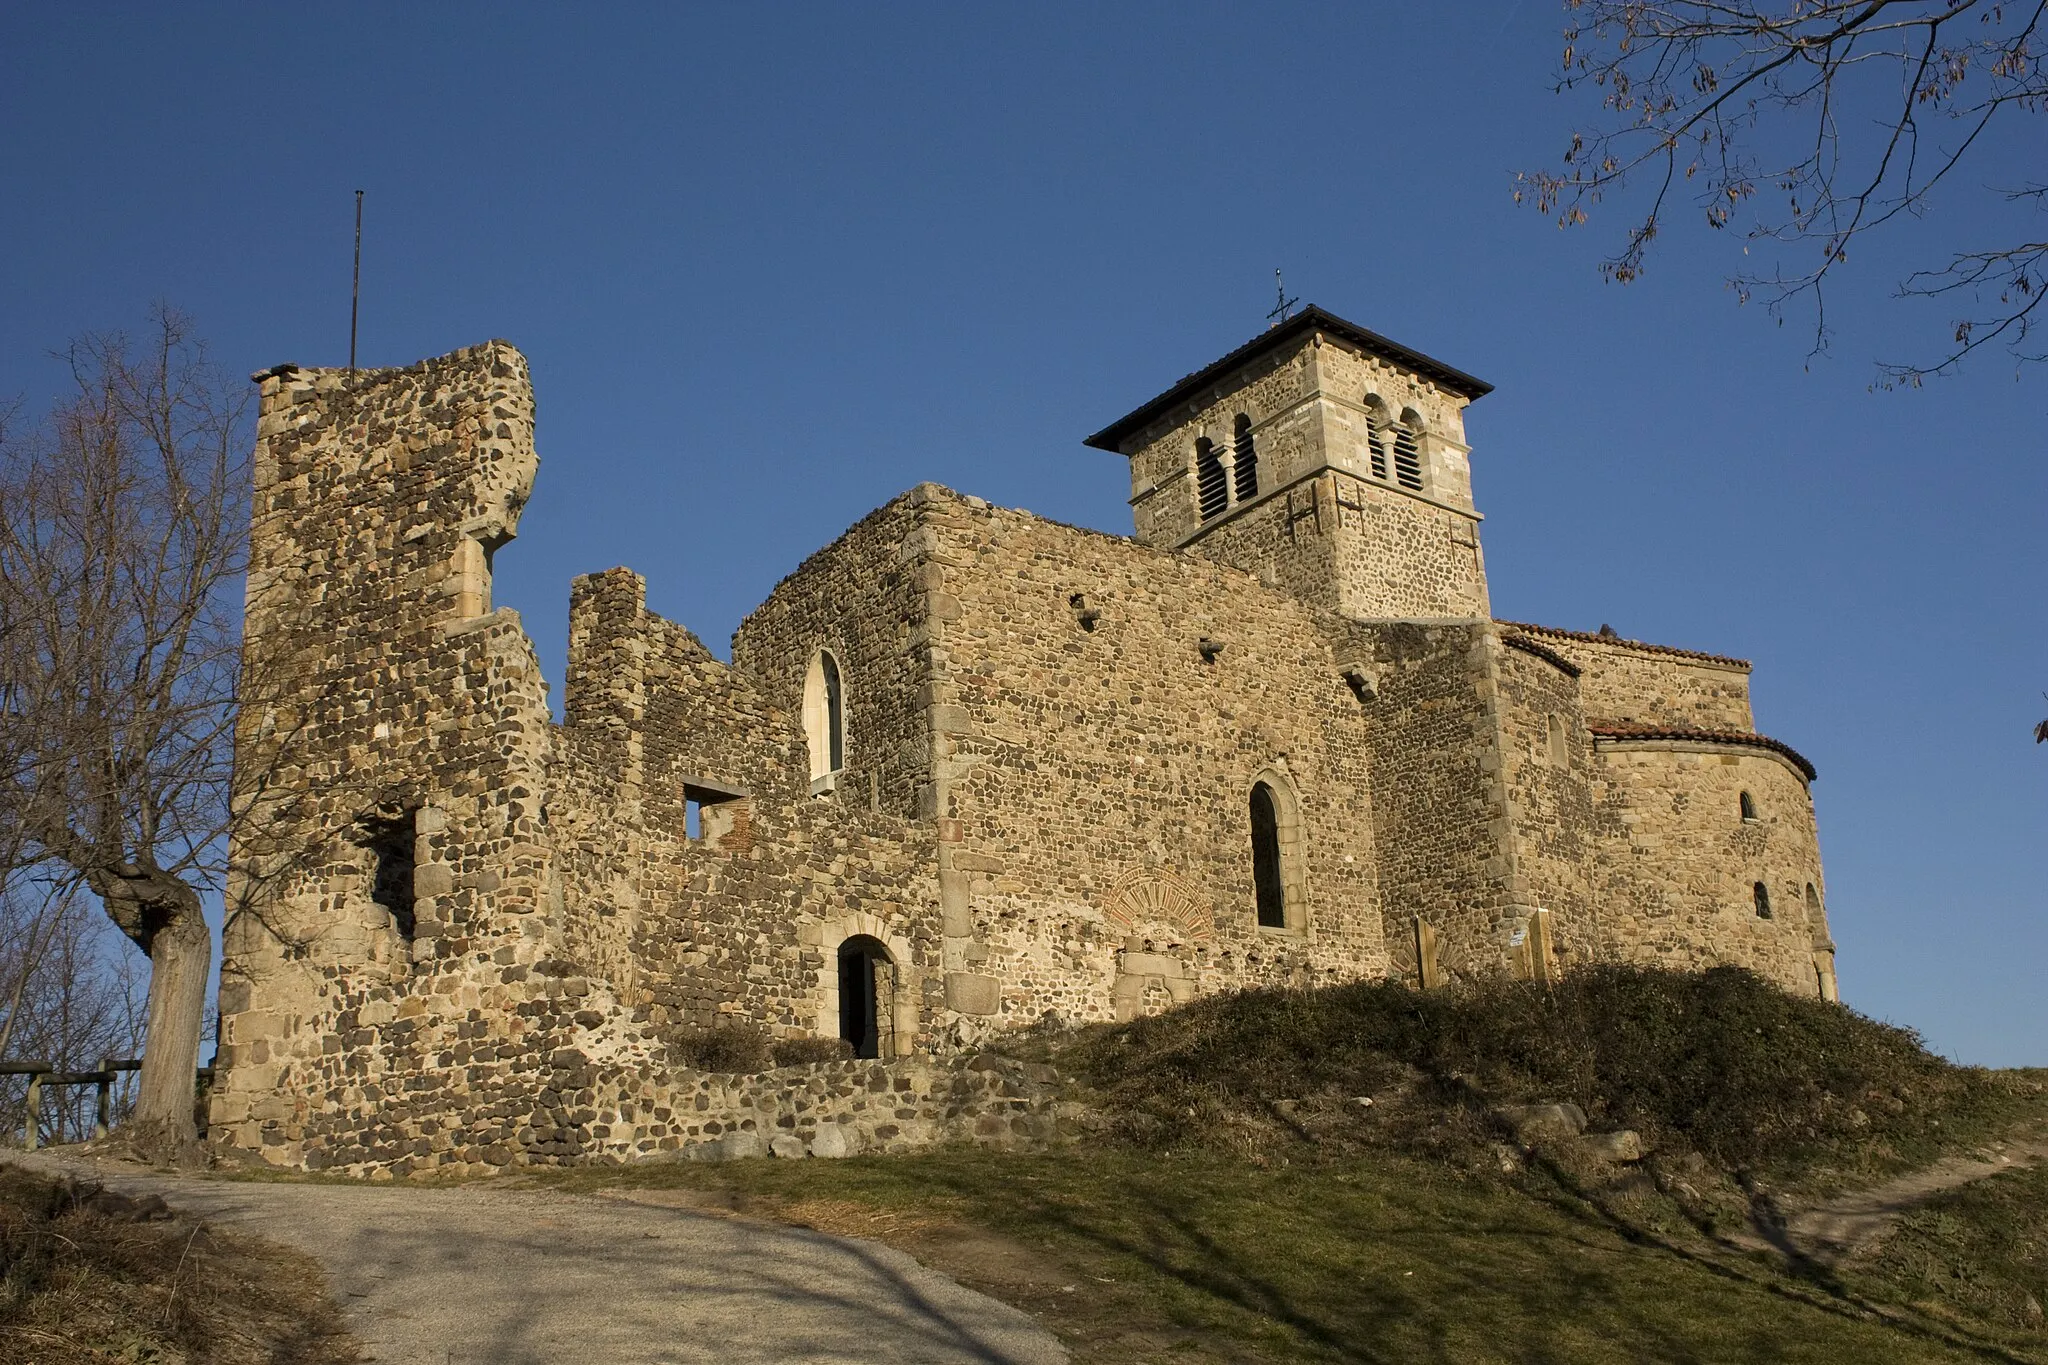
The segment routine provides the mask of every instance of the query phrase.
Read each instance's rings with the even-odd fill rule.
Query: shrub
[[[771,1053],[774,1064],[779,1067],[815,1064],[851,1059],[856,1054],[853,1045],[843,1038],[805,1037],[784,1039],[772,1044]]]
[[[751,1023],[729,1023],[681,1030],[672,1040],[671,1048],[678,1061],[685,1067],[709,1072],[754,1073],[768,1069],[771,1062],[769,1037],[765,1029]]]
[[[1927,1052],[1915,1034],[1814,999],[1794,998],[1747,970],[1721,967],[1700,974],[1610,965],[1583,969],[1553,987],[1500,980],[1423,993],[1392,982],[1211,997],[1155,1017],[1088,1031],[1061,1053],[1060,1065],[1101,1091],[1122,1132],[1145,1145],[1216,1142],[1238,1116],[1270,1111],[1276,1100],[1392,1095],[1400,1101],[1376,1110],[1381,1139],[1424,1148],[1482,1140],[1491,1106],[1530,1101],[1575,1101],[1601,1127],[1636,1127],[1654,1140],[1677,1138],[1732,1169],[1789,1170],[1883,1146],[1904,1157],[1931,1150],[1998,1109],[2004,1090],[1986,1072],[1953,1066]]]

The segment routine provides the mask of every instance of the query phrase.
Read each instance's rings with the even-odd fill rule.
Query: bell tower
[[[1469,619],[1490,616],[1463,426],[1464,407],[1492,390],[1489,384],[1312,306],[1185,379],[1087,440],[1087,445],[1129,458],[1136,540],[1152,547],[1198,553],[1255,573],[1312,603],[1353,619]]]

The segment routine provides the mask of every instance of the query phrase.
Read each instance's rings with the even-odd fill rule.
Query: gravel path
[[[180,1212],[296,1247],[322,1262],[350,1325],[371,1358],[386,1365],[681,1365],[685,1362],[993,1362],[1052,1365],[1069,1358],[1055,1338],[1026,1314],[961,1286],[878,1243],[622,1200],[476,1185],[434,1189],[246,1182],[166,1175],[131,1166],[93,1164],[52,1154],[10,1154],[9,1160],[95,1179],[126,1194],[158,1194]]]

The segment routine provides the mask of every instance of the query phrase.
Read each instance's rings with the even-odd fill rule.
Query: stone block
[[[948,1008],[961,1013],[986,1016],[999,1013],[1001,1005],[1001,982],[995,977],[985,974],[962,972],[947,972],[944,978],[945,1003]]]
[[[827,1124],[820,1126],[811,1140],[810,1151],[814,1157],[828,1159],[844,1158],[858,1154],[862,1145],[859,1133],[849,1124]]]

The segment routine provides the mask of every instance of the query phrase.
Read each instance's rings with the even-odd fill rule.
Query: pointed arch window
[[[1257,456],[1251,420],[1247,414],[1239,413],[1235,419],[1233,434],[1235,501],[1242,503],[1254,498],[1258,491]]]
[[[1229,480],[1219,452],[1212,441],[1204,437],[1197,440],[1195,447],[1197,496],[1199,517],[1204,522],[1226,511],[1229,500]]]
[[[1764,882],[1758,880],[1753,887],[1753,900],[1757,917],[1766,920],[1774,918],[1768,889]]]
[[[835,656],[828,650],[819,650],[814,656],[806,679],[803,707],[805,734],[809,755],[812,792],[820,795],[833,790],[845,764],[845,705],[843,676]]]
[[[1303,842],[1299,804],[1288,782],[1275,771],[1268,771],[1255,781],[1250,791],[1248,807],[1252,863],[1252,876],[1257,924],[1261,929],[1298,930],[1303,926]]]

